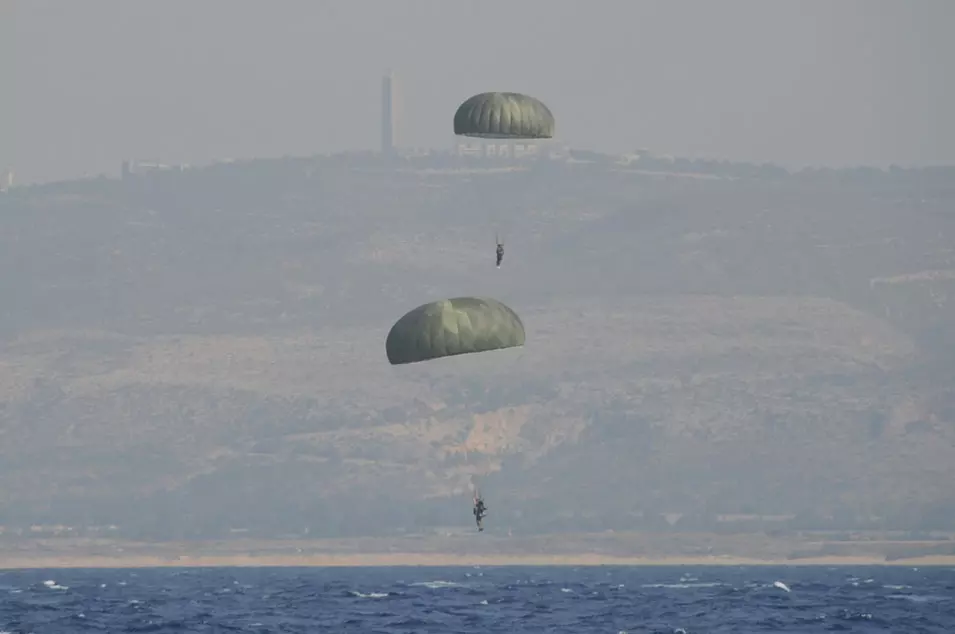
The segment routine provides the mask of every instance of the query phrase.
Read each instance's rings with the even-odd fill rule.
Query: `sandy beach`
[[[54,568],[227,567],[356,567],[379,566],[738,566],[768,565],[775,566],[854,566],[858,565],[899,566],[955,566],[955,540],[952,535],[941,535],[932,540],[901,540],[889,534],[857,534],[854,539],[834,539],[823,533],[773,537],[757,533],[721,535],[706,533],[633,532],[609,534],[586,533],[513,537],[469,534],[293,539],[240,537],[225,539],[149,541],[73,536],[23,536],[0,540],[0,569]]]
[[[175,558],[145,555],[113,556],[55,555],[36,555],[0,556],[0,569],[115,568],[184,567],[319,567],[428,566],[649,566],[938,566],[955,566],[955,556],[930,556],[888,561],[878,556],[839,557],[835,556],[791,560],[781,559],[761,559],[730,556],[692,557],[681,556],[665,557],[618,557],[587,554],[571,555],[462,555],[435,553],[372,553],[368,554],[270,555],[259,556],[238,554],[220,555],[186,555]]]

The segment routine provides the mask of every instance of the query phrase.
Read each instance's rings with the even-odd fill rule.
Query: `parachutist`
[[[487,513],[487,507],[486,507],[482,497],[478,494],[475,498],[473,512],[479,532],[483,530],[483,520]]]
[[[502,243],[498,243],[496,249],[496,264],[497,268],[500,268],[503,258],[504,252],[504,248]]]

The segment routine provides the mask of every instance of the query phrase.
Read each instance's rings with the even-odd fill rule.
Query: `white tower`
[[[382,79],[382,110],[381,133],[381,151],[384,156],[393,156],[395,152],[395,139],[396,117],[395,108],[394,77],[393,72],[389,71]]]

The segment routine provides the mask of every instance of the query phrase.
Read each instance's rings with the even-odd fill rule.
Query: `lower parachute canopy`
[[[386,338],[386,351],[389,362],[393,365],[413,363],[437,358],[523,346],[525,342],[525,332],[521,319],[511,308],[496,300],[488,298],[460,297],[424,304],[408,312],[393,325]]]

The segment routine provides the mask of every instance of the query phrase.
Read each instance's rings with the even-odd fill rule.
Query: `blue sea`
[[[0,631],[12,634],[86,632],[205,632],[296,633],[303,632],[436,633],[655,633],[680,634],[774,632],[890,632],[904,634],[955,633],[955,568],[693,567],[604,567],[307,568],[81,569],[0,571]]]

